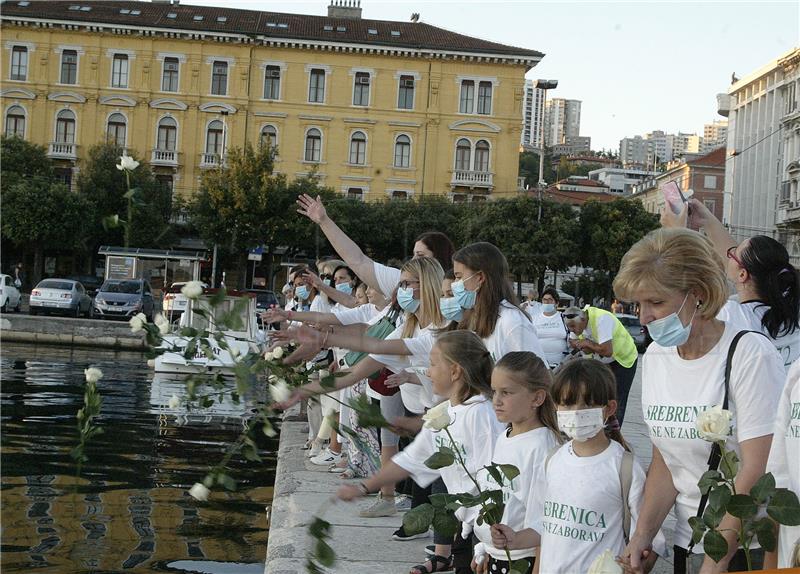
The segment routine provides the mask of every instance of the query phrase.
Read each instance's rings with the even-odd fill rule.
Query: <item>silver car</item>
[[[106,279],[96,294],[93,307],[93,316],[100,319],[107,318],[116,318],[129,319],[140,312],[145,314],[148,320],[152,320],[154,309],[154,301],[149,283],[141,279],[132,279],[118,280]]]
[[[29,302],[30,315],[35,315],[39,313],[46,314],[52,312],[64,313],[76,317],[83,315],[90,316],[92,302],[81,283],[73,280],[52,278],[43,280],[31,291]]]

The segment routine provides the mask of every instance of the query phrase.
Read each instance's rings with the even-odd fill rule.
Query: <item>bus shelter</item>
[[[151,286],[154,290],[163,290],[175,282],[183,282],[201,279],[201,268],[208,264],[208,255],[206,251],[184,250],[165,250],[138,248],[129,248],[110,246],[100,246],[98,254],[105,257],[104,279],[144,279],[150,282]]]

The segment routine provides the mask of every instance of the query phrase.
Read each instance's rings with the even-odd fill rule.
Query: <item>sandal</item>
[[[429,574],[435,572],[447,572],[453,570],[453,556],[445,557],[435,554],[430,556],[424,565],[423,564],[414,566],[411,570],[409,574]],[[430,570],[425,564],[429,563],[431,566]]]

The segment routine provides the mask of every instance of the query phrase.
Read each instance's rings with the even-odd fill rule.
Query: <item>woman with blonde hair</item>
[[[698,414],[719,404],[733,413],[735,425],[727,440],[726,449],[736,451],[741,463],[735,480],[737,493],[746,493],[764,473],[772,437],[773,423],[784,378],[783,364],[773,344],[763,335],[738,329],[716,318],[727,298],[724,264],[709,240],[697,232],[685,229],[658,229],[637,242],[623,258],[613,287],[620,300],[635,301],[640,307],[640,322],[648,328],[653,341],[643,358],[642,383],[642,412],[653,446],[652,462],[645,482],[644,499],[635,530],[622,558],[634,571],[641,572],[655,536],[672,507],[676,515],[674,572],[716,572],[746,570],[743,553],[736,546],[737,519],[727,514],[718,527],[732,550],[718,563],[703,555],[702,544],[691,545],[692,530],[687,521],[705,510],[697,482],[708,469],[712,445],[699,436],[695,427]]]

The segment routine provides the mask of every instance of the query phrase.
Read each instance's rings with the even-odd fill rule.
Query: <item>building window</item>
[[[75,143],[75,114],[70,110],[62,110],[57,114],[56,129],[56,142],[61,143]]]
[[[118,147],[125,147],[126,141],[126,119],[121,113],[115,113],[109,116],[107,127],[107,141]]]
[[[490,146],[485,140],[481,140],[476,143],[475,150],[475,161],[474,170],[480,172],[489,172],[489,164]]]
[[[260,144],[263,146],[267,146],[271,149],[274,149],[277,145],[278,140],[277,137],[277,129],[271,125],[267,125],[262,128],[260,136]]]
[[[11,65],[10,80],[25,81],[27,80],[28,63],[28,51],[27,47],[21,46],[15,46],[12,48],[11,61]]]
[[[220,155],[223,151],[223,145],[224,127],[222,122],[218,120],[214,120],[208,125],[206,141],[206,154],[211,154]]]
[[[177,137],[177,123],[175,119],[170,117],[164,117],[158,122],[157,137],[157,149],[161,151],[175,151],[177,147],[176,145]]]
[[[413,109],[414,105],[414,95],[415,81],[413,76],[404,75],[400,77],[398,93],[398,109]]]
[[[161,185],[163,189],[166,189],[169,193],[171,197],[173,192],[174,186],[174,181],[171,175],[158,174],[155,178],[157,182]]]
[[[77,77],[78,55],[76,50],[63,50],[61,54],[61,67],[60,84],[73,85],[77,84]]]
[[[25,131],[25,113],[23,108],[17,105],[9,107],[6,113],[5,130],[5,136],[8,137],[16,136],[24,139]]]
[[[112,87],[117,88],[128,88],[129,64],[128,56],[124,54],[115,54],[112,63]]]
[[[411,143],[410,138],[406,135],[400,135],[395,139],[394,162],[394,167],[407,168],[410,166],[410,159]]]
[[[364,165],[366,161],[366,147],[367,143],[365,133],[358,131],[352,134],[350,144],[350,163],[357,165]]]
[[[166,57],[163,62],[162,85],[162,92],[177,92],[179,89],[179,62],[178,58],[170,57]]]
[[[407,200],[409,196],[408,192],[407,191],[395,190],[396,191],[392,191],[390,197],[394,200]]]
[[[305,147],[305,152],[304,159],[308,162],[320,162],[321,156],[321,132],[315,128],[311,128],[306,132]]]
[[[347,189],[346,196],[347,199],[350,199],[363,201],[364,193],[362,188],[351,188],[353,187]]]
[[[703,202],[704,205],[712,214],[715,213],[716,202],[715,199],[704,199]]]
[[[228,63],[221,61],[214,61],[212,68],[212,76],[211,95],[220,95],[224,96],[227,95]]]
[[[470,171],[471,153],[471,146],[469,140],[463,138],[458,141],[456,147],[456,154],[455,169],[459,171]]]
[[[265,69],[264,92],[264,99],[273,100],[280,100],[280,91],[281,69],[277,66],[266,66]]]
[[[487,115],[491,114],[492,100],[492,83],[490,82],[481,81],[479,84],[477,106],[477,113],[480,114]]]
[[[473,113],[474,101],[475,82],[471,80],[463,80],[461,84],[460,96],[459,113]]]
[[[54,173],[56,180],[63,183],[67,188],[71,188],[72,176],[72,168],[54,168]]]
[[[706,189],[717,189],[717,177],[715,176],[710,176],[706,175],[705,177],[704,175],[704,182],[703,187]]]
[[[363,72],[357,72],[354,79],[353,102],[353,106],[368,106],[370,98],[370,74]]]
[[[321,69],[313,69],[310,71],[309,84],[309,92],[308,101],[311,103],[324,103],[325,89],[325,71]]]

